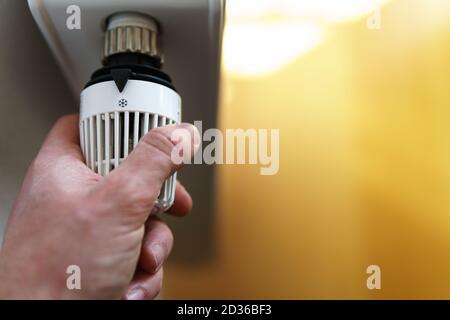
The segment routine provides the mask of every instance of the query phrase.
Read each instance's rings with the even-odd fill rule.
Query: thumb
[[[164,181],[193,157],[198,148],[199,134],[197,128],[190,124],[182,123],[184,124],[154,128],[143,137],[135,148],[121,165],[102,180],[98,187],[103,189],[103,193],[112,204],[120,207],[131,208],[140,211],[144,214],[148,215],[158,196]],[[182,162],[178,154],[180,149],[183,154]]]

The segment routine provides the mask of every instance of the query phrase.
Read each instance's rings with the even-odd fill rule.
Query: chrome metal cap
[[[115,54],[131,52],[144,54],[158,59],[162,62],[163,57],[158,42],[158,27],[156,21],[146,15],[135,13],[119,13],[109,17],[107,24],[107,29],[105,33],[104,52],[103,57],[104,61],[108,57]]]

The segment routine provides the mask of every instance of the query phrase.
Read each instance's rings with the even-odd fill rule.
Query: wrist
[[[57,299],[83,299],[80,290],[71,291],[66,287],[64,278],[56,280],[53,278],[48,279],[45,274],[40,273],[32,268],[26,268],[28,271],[21,271],[24,269],[10,267],[5,259],[0,258],[0,300],[11,300],[34,299],[38,300]]]

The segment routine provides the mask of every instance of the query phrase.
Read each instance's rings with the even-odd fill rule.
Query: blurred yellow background
[[[280,172],[274,176],[260,176],[258,166],[229,165],[218,166],[216,220],[215,259],[209,263],[190,267],[172,262],[166,269],[164,298],[281,298],[292,299],[317,298],[450,298],[450,0],[397,0],[380,2],[381,30],[370,30],[365,22],[377,13],[377,1],[283,0],[229,1],[224,48],[220,126],[224,128],[280,128]],[[381,267],[382,290],[368,290],[366,268],[373,263]]]

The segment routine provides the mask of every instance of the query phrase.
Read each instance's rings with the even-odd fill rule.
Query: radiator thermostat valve
[[[162,71],[163,57],[159,43],[159,30],[157,22],[149,16],[135,13],[117,13],[108,18],[104,41],[103,67],[93,73],[81,94],[80,111],[80,134],[81,146],[87,165],[98,174],[105,176],[124,161],[136,146],[140,138],[153,128],[181,122],[181,99],[168,75]],[[161,212],[166,210],[174,203],[176,177],[174,173],[163,185],[155,205]]]

